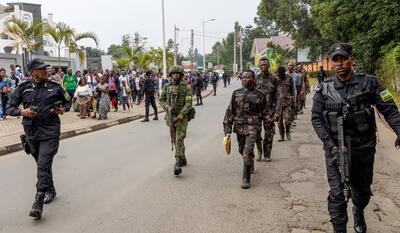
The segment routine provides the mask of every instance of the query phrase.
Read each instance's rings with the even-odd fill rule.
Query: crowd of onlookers
[[[57,68],[49,66],[46,71],[48,79],[58,83],[65,89],[70,98],[72,108],[81,119],[92,118],[102,120],[108,118],[107,114],[111,111],[118,111],[122,106],[122,112],[129,112],[133,105],[140,105],[143,100],[143,89],[145,74],[149,74],[154,81],[154,85],[157,97],[159,97],[163,87],[170,82],[170,78],[164,78],[162,72],[145,72],[139,69],[113,70],[98,71],[90,70],[77,71],[73,73],[72,69],[68,68],[65,73],[61,68]],[[10,65],[9,71],[3,68],[0,69],[0,96],[1,100],[0,113],[0,119],[6,119],[4,111],[11,94],[18,84],[22,82],[31,80],[29,73],[23,74],[19,65]],[[202,105],[201,92],[206,89],[210,83],[215,87],[221,76],[217,73],[206,73],[194,71],[185,73],[185,80],[191,87],[194,95],[196,95],[198,100],[197,105],[199,105],[199,97]],[[228,76],[223,76],[225,87],[228,81]]]

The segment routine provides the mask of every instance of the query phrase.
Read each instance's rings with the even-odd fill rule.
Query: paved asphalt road
[[[130,232],[219,233],[227,232],[316,233],[331,231],[326,208],[327,186],[322,148],[310,124],[310,115],[308,111],[299,117],[291,142],[275,143],[271,163],[261,162],[257,164],[251,190],[240,190],[242,162],[237,152],[237,143],[233,143],[233,152],[231,156],[225,156],[222,145],[222,120],[232,91],[241,85],[237,80],[228,88],[220,88],[218,95],[204,99],[204,106],[198,107],[196,119],[190,122],[186,143],[188,162],[181,177],[174,177],[172,169],[174,158],[170,149],[168,130],[163,121],[153,121],[149,123],[133,122],[92,133],[64,140],[54,163],[54,177],[58,195],[54,202],[45,206],[42,220],[36,221],[27,216],[35,193],[35,166],[32,158],[20,152],[0,157],[0,233],[36,233],[75,233],[79,232],[110,233]],[[378,147],[378,152],[375,167],[374,197],[366,211],[370,232],[400,232],[400,171],[400,152],[393,149],[394,135],[381,124],[381,143]]]

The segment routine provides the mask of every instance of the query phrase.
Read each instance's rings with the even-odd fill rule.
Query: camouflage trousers
[[[185,156],[185,149],[184,140],[186,136],[187,129],[188,123],[188,119],[187,117],[183,117],[185,118],[181,120],[175,124],[175,156]]]
[[[302,111],[302,110],[305,106],[306,100],[306,93],[302,93],[300,97],[300,103],[299,110]]]
[[[239,152],[242,156],[245,165],[249,165],[254,166],[254,145],[258,138],[258,136],[254,134],[242,135],[244,134],[237,134],[237,139],[239,148]]]
[[[281,136],[282,134],[283,136],[286,128],[286,132],[290,132],[289,131],[291,125],[293,113],[292,112],[292,107],[290,106],[286,106],[288,107],[283,107],[281,114],[280,112],[280,117],[278,125]]]
[[[264,138],[259,137],[256,142],[257,144],[257,149],[262,148],[262,151],[259,151],[259,153],[262,153],[265,159],[266,158],[270,158],[271,153],[272,149],[273,142],[273,138],[275,134],[275,126],[274,122],[263,122],[264,134]],[[261,145],[262,142],[262,147]]]

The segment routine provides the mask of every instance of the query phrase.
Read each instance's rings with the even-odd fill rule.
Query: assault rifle
[[[170,94],[169,98],[167,111],[168,117],[168,123],[170,136],[171,144],[171,151],[175,150],[174,149],[175,143],[175,136],[176,132],[175,131],[175,127],[173,119],[172,110],[172,94]]]
[[[350,176],[351,162],[351,152],[348,147],[350,147],[350,136],[345,136],[344,131],[344,121],[349,117],[349,113],[348,109],[349,107],[347,103],[343,103],[342,110],[343,115],[337,118],[338,134],[338,142],[339,158],[338,162],[341,179],[341,183],[343,184],[343,193],[346,201],[348,201],[351,196]]]

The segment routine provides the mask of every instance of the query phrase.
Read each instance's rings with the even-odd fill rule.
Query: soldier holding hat
[[[43,209],[43,204],[51,202],[55,198],[56,193],[53,181],[52,170],[53,159],[58,150],[60,133],[60,119],[58,115],[65,111],[69,111],[69,96],[59,84],[53,81],[49,81],[46,76],[46,69],[48,66],[40,59],[34,59],[28,63],[28,69],[32,76],[32,80],[23,82],[14,91],[6,108],[6,112],[11,116],[23,116],[22,124],[24,129],[25,134],[20,136],[25,150],[28,154],[30,153],[35,160],[37,165],[37,182],[36,186],[37,190],[34,203],[30,212],[30,216],[40,220]],[[22,108],[18,107],[22,104]]]

